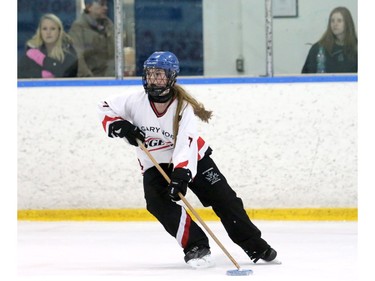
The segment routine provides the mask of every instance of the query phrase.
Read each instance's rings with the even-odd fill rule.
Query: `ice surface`
[[[174,238],[168,235],[159,222],[36,222],[18,221],[18,230],[17,269],[20,280],[162,280],[216,280],[229,280],[233,278],[248,278],[253,280],[282,281],[334,280],[347,281],[358,280],[357,259],[357,222],[303,222],[253,221],[261,230],[264,238],[278,251],[278,259],[282,261],[282,265],[253,264],[244,252],[230,240],[220,222],[207,222],[208,225],[242,269],[253,269],[253,275],[237,277],[227,276],[226,272],[237,268],[210,237],[211,251],[216,265],[212,268],[193,270],[183,260],[184,254]]]

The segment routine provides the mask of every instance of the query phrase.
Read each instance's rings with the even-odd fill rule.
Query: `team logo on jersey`
[[[149,132],[158,134],[160,133],[164,136],[168,138],[174,139],[174,138],[173,134],[172,134],[167,131],[163,130],[159,127],[149,126],[141,126],[140,129],[145,132]]]
[[[220,179],[219,174],[212,170],[214,169],[212,167],[210,168],[202,173],[202,174],[208,182],[212,185],[221,180],[221,177]]]
[[[163,150],[168,149],[172,149],[173,147],[173,143],[169,141],[167,141],[167,142],[161,139],[155,138],[147,138],[145,141],[145,147],[150,151]]]

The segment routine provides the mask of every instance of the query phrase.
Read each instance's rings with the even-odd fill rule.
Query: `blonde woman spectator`
[[[78,66],[78,59],[70,37],[64,30],[61,20],[56,15],[48,13],[42,16],[35,34],[31,39],[26,42],[26,52],[20,59],[18,65],[18,78],[40,78],[75,77],[77,76]]]

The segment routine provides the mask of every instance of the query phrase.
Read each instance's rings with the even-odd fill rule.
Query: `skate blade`
[[[187,262],[192,268],[197,269],[201,269],[206,268],[213,267],[215,264],[211,256],[212,255],[208,255],[202,258],[196,259],[192,259]]]
[[[283,263],[279,260],[275,259],[273,260],[268,262],[263,260],[259,260],[258,262],[253,264],[254,265],[280,265]]]

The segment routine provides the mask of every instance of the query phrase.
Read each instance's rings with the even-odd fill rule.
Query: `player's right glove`
[[[145,140],[145,133],[136,126],[135,126],[128,121],[124,120],[120,120],[122,121],[116,121],[110,124],[108,128],[108,136],[113,138],[114,137],[124,138],[125,137],[131,145],[138,146],[136,139],[138,139],[143,143]]]

